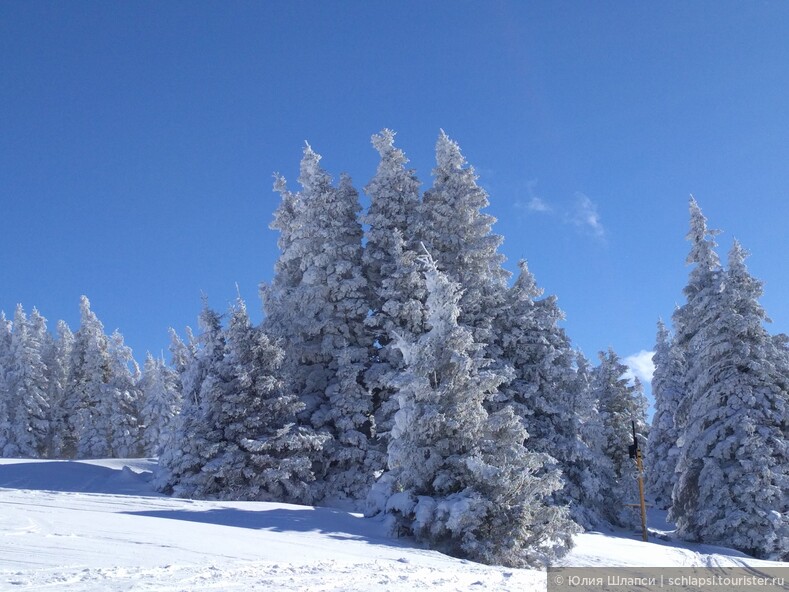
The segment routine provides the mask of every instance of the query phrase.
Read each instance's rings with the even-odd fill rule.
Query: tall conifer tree
[[[623,510],[623,505],[627,503],[638,503],[638,492],[635,486],[636,467],[634,462],[629,456],[629,446],[633,443],[632,422],[635,422],[636,432],[640,447],[644,448],[646,429],[646,411],[647,403],[640,383],[636,379],[634,384],[630,384],[625,377],[628,368],[611,348],[606,352],[600,352],[600,365],[594,370],[591,385],[592,393],[597,401],[602,427],[603,452],[605,461],[600,467],[603,497],[606,501],[607,518],[613,523],[625,525],[633,521],[634,515]]]
[[[11,431],[11,417],[10,413],[11,393],[10,377],[11,357],[12,323],[6,317],[4,312],[0,312],[0,456],[11,456],[14,452]]]
[[[496,320],[496,354],[515,370],[514,379],[501,388],[501,397],[490,405],[496,409],[509,405],[523,421],[530,438],[527,445],[535,451],[550,454],[561,469],[565,485],[562,491],[556,493],[557,503],[570,505],[574,519],[586,527],[595,526],[598,521],[591,517],[600,511],[603,502],[598,498],[599,482],[595,477],[598,464],[597,453],[584,441],[583,428],[593,422],[595,410],[589,399],[588,386],[576,366],[577,357],[565,332],[558,324],[564,317],[554,296],[539,298],[542,294],[525,260],[519,262],[520,272],[514,284],[505,294],[505,306]]]
[[[370,313],[364,322],[372,334],[374,348],[370,366],[365,375],[366,386],[373,392],[378,436],[386,439],[396,406],[387,383],[391,374],[402,367],[402,358],[398,349],[391,344],[392,331],[420,333],[422,329],[425,292],[424,279],[416,259],[422,248],[417,244],[416,233],[420,204],[418,180],[413,170],[406,169],[407,159],[402,151],[394,146],[394,131],[386,129],[372,136],[372,143],[381,158],[375,175],[364,189],[372,202],[363,220],[369,226],[362,258],[364,275],[368,285],[368,298]]]
[[[327,437],[305,427],[296,427],[296,415],[304,406],[296,396],[283,390],[279,372],[284,352],[260,329],[251,325],[244,302],[239,300],[231,312],[229,325],[226,330],[225,355],[220,370],[224,383],[211,403],[214,407],[213,421],[221,427],[222,442],[214,459],[208,463],[204,474],[223,476],[221,497],[304,503],[313,501],[311,484],[314,479],[312,462],[319,454]]]
[[[13,418],[12,432],[16,455],[35,458],[46,456],[50,431],[47,369],[44,361],[43,354],[51,338],[47,332],[45,319],[34,309],[28,318],[20,304],[16,311],[11,346],[11,365]]]
[[[649,433],[649,455],[646,460],[647,474],[646,488],[657,504],[664,508],[670,506],[673,486],[675,481],[675,472],[679,450],[677,444],[679,436],[675,420],[678,405],[684,394],[684,384],[685,364],[679,348],[675,346],[666,326],[661,320],[658,324],[657,342],[653,359],[655,368],[652,384],[652,391],[655,402],[655,409]]]
[[[108,339],[108,347],[109,375],[105,384],[99,413],[101,420],[106,423],[112,457],[134,457],[142,454],[142,435],[140,429],[140,414],[142,402],[142,393],[139,387],[140,371],[129,347],[125,345],[123,337],[117,329]]]
[[[358,195],[347,176],[342,177],[338,187],[334,187],[328,174],[319,165],[320,157],[307,145],[301,163],[299,182],[303,188],[297,195],[288,192],[281,178],[274,187],[282,193],[283,199],[273,227],[281,229],[280,244],[283,249],[272,285],[262,290],[267,318],[264,329],[284,343],[286,387],[297,393],[306,406],[301,418],[311,426],[331,436],[325,445],[323,462],[317,464],[317,499],[364,498],[375,473],[384,465],[381,455],[369,444],[374,432],[372,396],[362,383],[363,374],[371,352],[372,339],[364,324],[369,310],[367,284],[362,273],[362,229],[357,217],[360,209]]]
[[[224,356],[225,340],[220,315],[209,307],[205,300],[199,318],[200,334],[186,345],[172,332],[173,342],[172,347],[174,357],[182,363],[180,378],[183,390],[181,412],[177,417],[172,440],[161,455],[155,480],[156,486],[162,491],[182,497],[205,496],[204,486],[198,482],[198,476],[205,465],[213,455],[214,437],[211,433],[214,428],[207,419],[208,411],[206,403],[208,394],[221,380],[217,375]]]
[[[734,547],[763,558],[789,560],[789,498],[786,493],[789,476],[789,376],[781,353],[775,351],[776,341],[768,335],[762,324],[768,319],[758,300],[762,293],[762,284],[749,274],[744,263],[745,253],[735,240],[717,298],[707,302],[708,308],[704,315],[705,324],[694,337],[694,349],[689,365],[690,387],[678,466],[678,479],[674,487],[670,517],[676,521],[679,534],[685,538]]]
[[[393,379],[399,403],[389,444],[389,471],[380,479],[371,496],[373,508],[390,514],[395,519],[395,528],[411,534],[437,548],[486,563],[522,566],[546,562],[567,551],[574,526],[566,519],[564,511],[545,502],[560,485],[558,471],[546,469],[547,456],[529,452],[523,444],[527,434],[510,406],[492,414],[485,409],[484,400],[511,376],[492,367],[482,344],[475,342],[471,330],[458,323],[460,290],[428,257],[426,264],[428,331],[419,336],[397,336],[407,366]]]
[[[63,455],[72,458],[107,457],[111,455],[111,437],[107,424],[102,417],[104,391],[111,374],[107,337],[102,324],[91,309],[89,299],[83,295],[80,301],[81,326],[75,335],[71,358],[68,386],[63,402],[63,410],[69,421],[63,436]]]
[[[142,444],[145,454],[156,456],[161,454],[170,441],[171,433],[174,428],[174,420],[180,411],[181,401],[180,382],[176,371],[168,366],[162,358],[154,358],[149,352],[146,357],[139,385],[142,397],[142,403],[140,415],[143,432]]]
[[[63,456],[64,437],[68,430],[69,419],[63,406],[67,391],[71,360],[74,343],[74,336],[66,322],[61,320],[57,324],[57,338],[52,340],[48,349],[45,353],[45,361],[48,371],[48,396],[50,404],[50,438],[48,446],[49,451],[48,455],[53,458],[59,458]]]
[[[490,345],[493,341],[492,324],[499,310],[509,276],[502,266],[505,258],[497,251],[504,239],[491,231],[496,218],[481,211],[489,205],[487,193],[478,185],[475,171],[466,161],[457,143],[452,140],[441,130],[436,146],[436,166],[433,171],[434,179],[433,186],[424,194],[418,234],[441,269],[451,280],[459,283],[464,289],[460,302],[460,322],[473,328],[477,341]]]

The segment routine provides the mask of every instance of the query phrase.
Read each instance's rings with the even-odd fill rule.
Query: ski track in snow
[[[153,462],[145,459],[80,461],[29,461],[0,459],[0,591],[80,591],[91,592],[152,591],[163,592],[280,590],[285,591],[331,591],[492,590],[527,592],[545,589],[545,572],[486,566],[446,556],[385,535],[381,522],[334,509],[251,502],[199,501],[171,498],[154,493],[148,483]],[[607,533],[586,533],[576,536],[576,546],[561,564],[568,566],[728,566],[788,565],[756,560],[729,549],[671,541],[670,534],[660,530],[654,542],[642,543],[634,533],[622,531]]]

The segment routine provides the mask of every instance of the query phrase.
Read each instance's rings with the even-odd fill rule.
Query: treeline
[[[272,281],[260,287],[266,318],[253,326],[241,299],[224,315],[204,304],[197,334],[172,335],[170,366],[149,356],[141,373],[118,333],[108,338],[83,298],[81,329],[74,335],[61,323],[57,339],[50,339],[37,312],[0,326],[0,425],[5,455],[67,457],[156,454],[161,458],[155,484],[163,491],[185,497],[279,501],[353,507],[386,517],[392,529],[450,553],[483,562],[520,566],[547,563],[566,552],[576,529],[628,524],[636,517],[625,504],[636,501],[634,466],[627,454],[632,420],[646,446],[645,401],[640,384],[624,379],[626,368],[614,351],[601,352],[595,368],[573,345],[560,324],[564,317],[554,296],[545,296],[523,260],[513,282],[504,267],[486,196],[455,142],[440,133],[432,186],[424,191],[389,129],[371,138],[381,158],[375,176],[364,188],[371,206],[363,213],[354,183],[344,174],[335,185],[310,146],[304,150],[296,193],[277,175],[274,188],[282,197],[271,226],[279,232],[279,256]],[[691,202],[691,274],[686,304],[674,314],[674,338],[660,328],[654,385],[657,407],[647,457],[651,489],[671,510],[683,536],[734,546],[767,557],[787,557],[787,388],[789,357],[783,341],[764,332],[759,283],[748,275],[738,246],[726,271],[718,263],[698,206]],[[755,500],[758,487],[769,494]]]
[[[128,457],[157,454],[161,451],[172,420],[180,408],[180,390],[177,374],[163,361],[148,354],[142,372],[118,331],[106,336],[103,326],[91,309],[88,298],[84,296],[80,300],[81,323],[78,331],[74,334],[63,320],[58,322],[55,337],[48,331],[46,319],[34,308],[28,317],[21,304],[17,306],[12,323],[0,312],[0,451],[4,457],[63,458]]]

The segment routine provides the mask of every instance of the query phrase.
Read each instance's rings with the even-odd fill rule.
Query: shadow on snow
[[[276,532],[315,532],[337,540],[353,540],[392,547],[412,548],[413,544],[406,544],[390,537],[385,533],[383,524],[376,520],[353,515],[345,511],[319,507],[292,507],[255,510],[249,510],[234,508],[217,508],[199,511],[183,510],[153,510],[125,512],[127,514],[211,524]]]

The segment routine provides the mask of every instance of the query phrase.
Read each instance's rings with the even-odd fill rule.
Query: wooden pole
[[[641,514],[642,532],[642,537],[643,541],[647,541],[648,537],[646,513],[646,508],[644,492],[642,454],[638,442],[635,420],[631,421],[633,442],[628,448],[629,457],[635,459],[638,473],[637,477],[639,490],[639,498]]]
[[[646,542],[648,539],[647,520],[643,478],[643,466],[641,450],[637,448],[636,455],[636,462],[638,470],[638,481],[640,501],[640,505],[642,529],[642,540]]]

